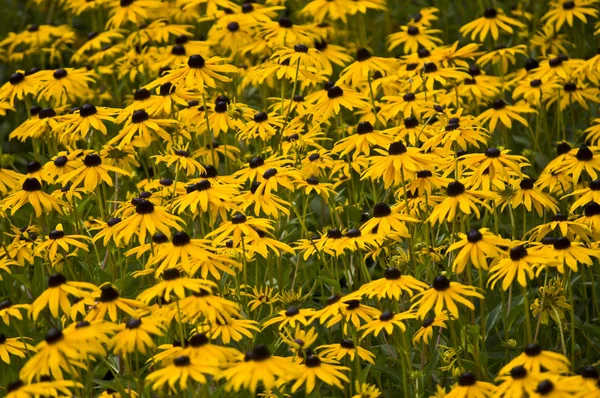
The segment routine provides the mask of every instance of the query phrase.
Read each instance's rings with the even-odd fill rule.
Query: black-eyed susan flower
[[[410,216],[401,213],[398,206],[391,207],[385,203],[378,203],[374,206],[373,213],[373,217],[360,227],[362,232],[369,233],[375,233],[382,236],[396,235],[404,237],[410,236],[406,223],[410,222],[413,223],[418,222],[418,220]]]
[[[489,127],[491,131],[494,131],[499,123],[508,128],[512,128],[513,124],[512,120],[517,121],[527,127],[529,122],[520,114],[535,113],[536,111],[523,102],[511,105],[502,99],[495,99],[491,108],[481,113],[478,117],[482,124],[485,123],[489,123]]]
[[[535,392],[534,397],[548,397],[565,398],[574,396],[583,390],[582,386],[574,383],[567,377],[563,377],[556,375],[552,375],[544,375],[540,377],[541,381],[537,385]]]
[[[132,317],[135,316],[138,310],[146,308],[145,304],[139,301],[122,297],[118,290],[110,284],[105,284],[91,294],[91,298],[94,302],[85,318],[86,321],[91,322],[97,320],[101,320],[105,318],[107,314],[112,322],[116,322],[118,318],[118,314],[119,310],[127,314]]]
[[[285,327],[289,327],[294,328],[298,325],[302,325],[306,326],[313,315],[314,315],[315,311],[309,308],[305,308],[301,309],[296,307],[291,307],[286,310],[279,311],[276,316],[263,323],[263,328],[267,328],[269,326],[277,324],[280,330]]]
[[[229,391],[239,391],[243,388],[255,392],[260,382],[267,389],[271,389],[275,387],[276,383],[279,379],[294,378],[299,372],[296,366],[289,358],[276,356],[271,355],[269,349],[263,345],[257,345],[251,351],[247,352],[239,362],[234,363],[222,373],[227,382],[225,387]]]
[[[62,394],[66,396],[70,395],[74,390],[82,388],[82,384],[71,380],[49,380],[27,383],[22,380],[18,379],[9,383],[6,388],[7,398],[27,398],[44,395],[55,396]]]
[[[478,205],[486,208],[491,211],[490,207],[485,201],[495,201],[496,195],[491,192],[482,192],[466,189],[462,182],[458,181],[452,181],[446,188],[446,198],[440,204],[436,205],[427,220],[432,224],[441,223],[445,221],[452,221],[457,215],[457,210],[468,214],[475,214],[478,219],[480,216]]]
[[[186,318],[195,323],[199,319],[207,320],[211,324],[215,326],[217,319],[226,319],[239,318],[240,314],[240,309],[238,304],[232,301],[226,299],[215,294],[209,289],[202,288],[198,291],[192,292],[192,294],[180,301],[180,307]]]
[[[7,168],[0,167],[0,194],[5,195],[11,190],[15,189],[18,185],[19,181],[22,179],[22,175],[15,171]]]
[[[501,383],[496,388],[494,396],[510,398],[519,398],[526,394],[530,396],[535,396],[535,391],[542,375],[536,372],[529,372],[521,365],[512,368],[507,373],[501,374],[496,378],[496,381]]]
[[[446,85],[450,82],[459,81],[470,78],[469,74],[464,72],[461,68],[448,67],[444,67],[433,62],[426,62],[421,66],[419,73],[412,78],[412,83],[410,87],[411,92],[417,92],[423,85],[428,92],[433,92],[436,82],[442,85]]]
[[[83,250],[87,252],[89,251],[88,244],[85,242],[92,240],[88,237],[83,235],[65,235],[62,224],[58,224],[55,230],[51,231],[45,238],[45,240],[38,245],[36,249],[39,255],[46,253],[48,258],[53,261],[57,255],[59,247],[63,249],[65,253],[69,253],[72,249],[71,246],[77,249]]]
[[[237,73],[238,69],[232,65],[224,63],[225,59],[218,57],[213,57],[206,59],[199,54],[189,56],[187,63],[173,70],[167,71],[165,75],[146,87],[150,88],[168,83],[171,83],[176,86],[183,83],[187,89],[195,89],[202,92],[208,87],[213,88],[217,88],[217,81],[222,82],[230,82],[231,78],[221,74],[224,73]]]
[[[473,297],[482,299],[485,297],[476,291],[473,287],[456,282],[451,282],[446,276],[437,276],[429,289],[416,295],[412,298],[413,304],[411,309],[416,309],[416,317],[423,320],[432,308],[436,316],[440,315],[445,308],[451,316],[455,318],[459,317],[457,302],[473,310],[475,305],[465,297]]]
[[[233,265],[232,261],[222,257],[215,253],[209,240],[197,239],[193,239],[184,231],[177,231],[173,235],[170,243],[165,244],[159,248],[155,248],[154,253],[149,260],[149,265],[153,267],[156,277],[160,276],[164,270],[180,267],[192,276],[196,272],[198,268],[202,268],[202,276],[206,277],[209,269],[204,269],[201,264],[207,262],[213,263],[218,269],[230,274],[232,273],[229,267]]]
[[[432,170],[437,161],[433,155],[423,154],[419,149],[412,147],[406,147],[402,140],[389,144],[387,151],[379,148],[374,150],[380,155],[374,155],[369,157],[370,165],[365,171],[361,178],[375,180],[383,179],[384,187],[397,186],[413,179],[416,173],[423,170]]]
[[[155,155],[154,157],[157,163],[166,163],[167,167],[171,167],[174,163],[177,172],[180,170],[184,170],[185,174],[189,176],[205,172],[205,168],[199,162],[193,158],[188,150],[189,145],[185,145],[183,148],[177,149],[173,148],[171,152],[163,155]]]
[[[65,151],[61,151],[43,166],[42,171],[45,181],[52,183],[61,179],[64,175],[77,169],[81,166],[81,162],[79,158],[80,152],[76,151],[71,153]]]
[[[487,382],[479,381],[473,373],[469,372],[464,372],[459,378],[457,384],[453,386],[450,392],[445,396],[449,398],[468,398],[477,396],[484,397],[491,396],[495,388],[494,384]]]
[[[335,85],[327,90],[327,96],[319,100],[311,109],[311,113],[315,121],[320,123],[329,120],[331,117],[340,113],[342,107],[349,110],[362,109],[369,107],[369,105],[366,101],[367,98],[346,86],[341,86]]]
[[[543,215],[545,211],[550,211],[555,214],[559,209],[555,199],[541,191],[542,190],[535,186],[535,181],[526,177],[521,180],[512,182],[514,191],[507,197],[502,197],[497,204],[501,204],[502,211],[508,204],[513,208],[517,208],[520,206],[524,206],[527,211],[531,212],[534,208],[540,217]]]
[[[283,128],[283,117],[272,114],[270,115],[262,111],[256,113],[251,120],[242,127],[238,133],[239,138],[248,142],[257,139],[259,139],[266,142],[277,133],[277,130]]]
[[[245,338],[253,338],[254,333],[259,331],[258,322],[252,320],[228,317],[224,317],[222,318],[218,318],[214,324],[208,325],[204,325],[202,329],[210,333],[211,338],[216,339],[220,338],[223,344],[228,345],[233,341],[238,342]]]
[[[65,338],[63,331],[55,328],[51,328],[47,332],[44,339],[34,347],[37,351],[25,364],[19,373],[19,377],[26,382],[31,382],[37,377],[51,374],[55,379],[62,380],[64,377],[64,373],[74,375],[76,368],[85,369],[78,347],[75,347],[72,342]]]
[[[290,329],[284,331],[284,333],[280,333],[282,340],[291,348],[294,353],[299,353],[304,350],[307,350],[314,344],[318,337],[318,335],[315,329],[311,328],[304,330],[299,327],[296,327],[292,334]]]
[[[208,238],[212,238],[214,243],[218,243],[228,239],[232,239],[233,243],[237,245],[239,243],[246,237],[260,239],[257,230],[258,229],[265,231],[273,230],[272,221],[267,219],[257,218],[238,213],[232,217],[230,221],[223,221],[220,226],[205,236]]]
[[[132,318],[126,322],[118,325],[118,331],[111,339],[109,343],[109,348],[114,352],[120,355],[127,356],[139,351],[143,354],[147,353],[149,348],[154,348],[155,344],[150,336],[163,336],[165,328],[161,320],[155,319],[150,316],[139,318]]]
[[[314,389],[316,385],[316,381],[319,380],[328,385],[334,386],[339,389],[343,389],[343,382],[348,383],[349,379],[343,372],[350,369],[340,365],[335,361],[327,360],[316,355],[308,355],[302,365],[297,365],[298,372],[296,376],[297,379],[291,388],[292,392],[296,392],[303,384],[307,393],[311,393]]]
[[[491,258],[494,259],[500,257],[503,252],[503,247],[511,246],[511,242],[490,232],[486,227],[481,229],[473,229],[466,234],[462,233],[458,233],[459,240],[448,247],[448,252],[460,249],[453,262],[453,271],[459,274],[463,272],[466,266],[469,262],[476,268],[488,269],[488,264],[487,260]]]
[[[23,101],[27,95],[35,94],[40,83],[35,77],[27,74],[22,70],[18,70],[10,76],[9,80],[0,88],[0,102],[8,101],[9,105],[14,105],[16,99]]]
[[[103,182],[113,187],[113,179],[109,174],[109,172],[118,173],[124,175],[130,175],[126,171],[110,165],[103,164],[102,159],[97,153],[89,153],[84,157],[82,165],[76,169],[70,172],[65,174],[60,178],[60,182],[65,183],[70,183],[71,190],[73,190],[82,184],[86,192],[92,192]]]
[[[600,258],[600,253],[594,249],[586,247],[582,242],[572,241],[567,237],[558,237],[553,244],[553,249],[551,252],[555,260],[554,264],[550,265],[556,266],[558,271],[563,274],[566,272],[565,266],[566,266],[576,273],[578,270],[578,264],[583,264],[589,266],[594,262],[593,257]]]
[[[206,280],[190,278],[186,276],[182,276],[180,271],[176,268],[169,268],[162,273],[162,280],[151,287],[145,290],[138,295],[137,300],[147,304],[155,298],[160,298],[167,302],[171,301],[173,295],[181,300],[186,297],[186,289],[194,292],[198,292],[201,290],[212,289],[214,282]]]
[[[191,381],[203,384],[207,383],[207,375],[215,376],[221,372],[214,359],[196,357],[192,358],[188,356],[182,355],[173,359],[172,364],[163,368],[154,371],[147,376],[146,380],[152,383],[152,389],[159,391],[167,384],[171,390],[179,390],[175,387],[178,385],[180,390],[187,390]]]
[[[599,203],[600,201],[600,179],[595,179],[590,181],[588,187],[575,190],[572,192],[564,196],[563,198],[574,196],[576,199],[571,206],[570,211],[572,212],[576,209],[584,206],[588,203],[593,201]],[[564,232],[561,234],[566,235],[566,233]]]
[[[38,98],[50,101],[56,105],[61,105],[81,99],[87,94],[90,84],[94,82],[92,75],[86,68],[77,69],[71,68],[60,68],[55,70],[41,71],[34,75],[42,87],[38,92]]]
[[[376,131],[370,122],[360,122],[357,126],[353,134],[339,140],[335,144],[332,150],[332,153],[339,153],[340,158],[352,153],[352,159],[354,160],[362,155],[369,156],[372,148],[376,146],[386,147],[393,143],[393,138],[380,131]]]
[[[145,243],[148,233],[152,236],[157,232],[161,232],[170,238],[171,234],[171,228],[179,228],[179,224],[184,222],[180,218],[171,214],[163,206],[155,206],[149,199],[138,198],[135,202],[135,212],[131,215],[125,218],[113,226],[115,230],[112,234],[113,238],[117,244],[122,241],[128,244],[132,237],[137,236],[139,243]]]
[[[374,364],[375,355],[368,350],[355,344],[353,340],[349,339],[344,339],[339,343],[324,345],[320,346],[316,349],[323,358],[337,361],[341,361],[347,356],[352,362],[357,355],[362,360],[370,364]]]
[[[31,305],[27,304],[14,304],[9,300],[5,300],[0,303],[0,318],[4,324],[10,326],[11,319],[14,318],[18,320],[23,320],[23,316],[20,312],[24,310],[29,311]]]
[[[239,209],[234,205],[234,200],[239,193],[235,185],[222,183],[222,184],[212,182],[206,178],[199,181],[186,187],[186,194],[178,197],[173,202],[173,211],[179,214],[190,212],[194,215],[206,213],[211,213],[211,219],[216,219],[218,214],[224,220],[228,211]]]
[[[520,29],[524,29],[525,25],[516,19],[507,17],[501,8],[487,7],[484,11],[483,16],[462,26],[459,31],[462,35],[466,36],[470,34],[471,39],[475,40],[479,35],[479,39],[482,43],[490,33],[494,40],[498,40],[501,31],[511,34],[514,32],[513,27]]]
[[[71,141],[85,138],[90,133],[94,131],[99,131],[106,136],[108,132],[105,122],[113,123],[117,121],[112,116],[118,113],[117,109],[97,106],[87,103],[82,106],[76,111],[70,115],[66,115],[64,122],[66,126],[62,135],[62,136],[70,139]]]
[[[500,370],[499,374],[505,374],[515,367],[522,366],[527,372],[538,373],[543,371],[556,373],[563,372],[569,372],[570,364],[569,360],[564,355],[550,351],[544,350],[537,344],[528,344],[522,353],[513,359]]]
[[[295,23],[290,19],[286,17],[282,17],[277,21],[267,21],[259,23],[258,30],[258,36],[265,40],[270,46],[283,46],[294,45],[298,43],[309,43],[316,38],[314,34],[307,26]]]
[[[9,210],[11,214],[13,214],[26,204],[30,204],[34,209],[36,217],[40,217],[45,213],[51,213],[53,210],[61,214],[63,213],[64,202],[49,195],[42,191],[42,186],[39,180],[35,178],[26,178],[22,183],[21,190],[16,191],[6,197],[0,202],[0,206],[4,211]]]
[[[275,291],[272,287],[266,286],[252,286],[252,292],[241,292],[241,294],[246,296],[250,298],[250,301],[248,303],[250,310],[254,311],[258,309],[263,306],[268,306],[270,310],[269,311],[269,315],[272,311],[272,306],[280,301],[279,297],[279,293]]]
[[[354,390],[356,394],[351,397],[354,398],[379,398],[383,395],[380,390],[377,386],[370,384],[364,383],[358,382],[360,381],[355,381]]]
[[[23,338],[19,337],[8,337],[5,335],[0,333],[0,358],[3,362],[7,364],[11,364],[10,356],[16,356],[20,358],[25,358],[28,353],[32,353],[36,351],[35,347],[26,342]]]
[[[556,80],[547,80],[543,81],[537,78],[530,78],[519,81],[518,86],[513,91],[513,99],[518,100],[522,98],[526,100],[530,104],[534,106],[540,106],[548,100],[555,92],[561,88],[561,87]]]
[[[158,1],[152,0],[116,0],[108,4],[110,11],[110,18],[106,24],[106,28],[118,28],[129,22],[136,24],[145,22],[149,17],[149,11],[151,12],[160,8],[162,4]]]
[[[438,327],[438,330],[445,329],[447,328],[446,322],[449,321],[449,318],[446,311],[443,311],[439,314],[434,317],[430,317],[423,319],[423,322],[420,327],[415,333],[412,339],[413,344],[417,344],[421,342],[427,345],[433,336],[434,332],[434,327]]]
[[[428,286],[424,283],[419,281],[411,275],[403,275],[401,271],[397,268],[389,268],[385,270],[384,276],[385,277],[365,284],[359,289],[359,293],[368,297],[369,298],[376,297],[380,299],[384,297],[391,298],[398,300],[405,291],[411,298],[415,291],[418,292],[423,292]]]
[[[502,289],[506,291],[514,281],[516,279],[521,286],[527,286],[527,279],[533,279],[536,268],[538,267],[556,263],[549,249],[531,250],[522,245],[516,245],[510,249],[508,256],[501,259],[490,268],[490,276],[487,283],[493,288],[502,279]]]
[[[372,75],[377,72],[384,76],[392,72],[395,63],[395,59],[373,56],[369,50],[365,48],[359,48],[356,53],[355,62],[346,67],[340,74],[339,83],[347,84],[353,87],[357,87],[362,83],[371,79]]]
[[[305,44],[294,44],[293,48],[284,47],[276,48],[270,59],[280,63],[287,62],[291,65],[303,66],[308,68],[312,67],[318,69],[322,68],[321,59],[318,55],[319,51],[314,48],[310,48]]]
[[[588,17],[596,18],[598,15],[598,11],[594,6],[597,2],[594,0],[578,0],[574,1],[557,1],[550,4],[550,9],[543,15],[541,20],[547,24],[554,27],[556,32],[560,31],[562,27],[565,23],[572,27],[575,19],[579,19],[583,24],[588,23]]]
[[[564,172],[567,176],[571,177],[574,184],[578,181],[580,177],[584,172],[591,177],[592,181],[598,177],[600,170],[600,155],[584,144],[577,150],[575,157],[570,157],[564,161],[558,171]]]
[[[384,311],[379,316],[375,317],[369,322],[362,326],[359,330],[363,331],[361,338],[363,339],[371,334],[373,334],[376,338],[383,330],[389,335],[393,334],[394,328],[398,328],[403,332],[407,331],[404,321],[415,318],[415,313],[410,311],[399,313],[395,313],[391,311]]]
[[[32,304],[30,310],[31,315],[34,321],[37,319],[41,311],[47,307],[49,308],[50,312],[55,318],[59,316],[59,307],[65,314],[69,314],[71,307],[69,296],[78,297],[85,297],[89,296],[91,292],[98,288],[94,285],[88,282],[72,281],[68,281],[66,277],[60,273],[54,273],[48,279],[48,287]]]
[[[511,177],[515,175],[520,176],[522,175],[521,169],[529,165],[525,157],[518,155],[510,155],[510,150],[491,147],[486,149],[484,153],[480,154],[467,154],[460,157],[460,162],[469,168],[475,170],[470,180],[473,182],[481,177],[485,171],[488,174],[490,179],[500,178],[508,182]]]
[[[592,232],[586,225],[575,220],[570,221],[566,215],[559,213],[553,216],[551,221],[537,226],[531,229],[528,233],[530,236],[530,240],[536,240],[540,241],[549,234],[555,231],[559,232],[561,236],[565,236],[572,240],[577,236],[583,238],[591,236]]]
[[[318,52],[316,55],[320,60],[323,69],[328,76],[332,74],[334,66],[344,67],[352,61],[352,57],[347,53],[347,49],[344,47],[330,43],[325,39],[323,38],[315,41],[314,45]]]
[[[152,141],[156,141],[160,139],[167,142],[171,142],[171,135],[164,129],[176,123],[176,121],[169,119],[159,119],[151,118],[145,109],[138,109],[133,111],[130,118],[120,132],[107,143],[110,145],[127,145],[132,144],[136,147],[146,147],[150,145]]]
[[[328,183],[319,181],[319,178],[315,177],[308,177],[307,179],[301,180],[295,182],[295,187],[300,190],[304,192],[308,195],[313,192],[327,200],[330,196],[334,196],[336,194],[333,188],[333,184]]]
[[[192,358],[198,358],[206,360],[206,358],[214,358],[218,363],[223,364],[234,362],[240,353],[236,348],[221,346],[213,343],[205,333],[194,333],[188,340],[185,348],[180,351],[178,351],[179,355],[186,355]]]
[[[401,30],[388,36],[387,41],[389,42],[388,51],[390,51],[403,44],[403,52],[406,54],[414,53],[420,48],[424,48],[430,50],[443,43],[443,41],[434,35],[441,33],[441,30],[435,29],[430,29],[424,26],[410,25],[400,26]]]

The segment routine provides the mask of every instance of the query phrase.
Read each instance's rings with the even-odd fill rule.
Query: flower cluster
[[[0,174],[0,382],[7,397],[72,396],[92,397],[217,396],[454,397],[599,397],[600,267],[600,58],[591,37],[600,35],[600,0],[519,2],[514,6],[443,0],[410,3],[394,0],[27,0],[6,11],[0,42],[3,82],[0,88],[1,143]]]

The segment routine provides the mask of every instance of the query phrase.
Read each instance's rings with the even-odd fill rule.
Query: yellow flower
[[[413,304],[410,309],[416,309],[416,317],[423,320],[428,312],[433,309],[436,316],[440,315],[445,308],[455,319],[459,317],[458,307],[455,302],[462,304],[472,310],[476,309],[474,305],[470,300],[462,296],[484,299],[484,296],[476,291],[473,287],[455,282],[451,282],[446,276],[436,276],[432,285],[428,290],[418,294],[412,298]]]
[[[157,390],[161,390],[163,386],[168,384],[169,388],[173,391],[187,390],[189,386],[188,383],[192,380],[205,385],[207,381],[206,375],[217,376],[220,372],[218,365],[213,358],[202,358],[196,357],[192,358],[183,355],[175,358],[170,366],[154,371],[146,376],[146,380],[152,384],[152,389]],[[180,388],[175,388],[178,383]]]
[[[148,316],[140,318],[133,318],[125,323],[118,325],[118,331],[111,339],[108,345],[111,350],[116,354],[126,356],[138,351],[145,355],[148,351],[148,348],[154,348],[155,344],[150,336],[163,336],[165,328],[162,322]]]
[[[91,291],[96,290],[96,286],[88,282],[68,281],[64,275],[60,273],[55,273],[48,278],[48,288],[31,304],[30,313],[34,321],[36,321],[40,313],[44,308],[48,307],[52,315],[56,318],[59,316],[59,307],[65,314],[69,314],[71,307],[71,303],[69,299],[69,295],[76,297],[85,297],[89,296]]]
[[[502,9],[487,7],[484,11],[483,16],[461,27],[459,30],[461,34],[466,35],[470,34],[472,40],[476,40],[477,35],[482,43],[490,32],[494,40],[498,40],[500,31],[503,31],[512,34],[513,32],[513,26],[521,29],[526,28],[524,24],[515,19],[507,17]]]
[[[284,379],[295,378],[299,371],[294,363],[288,358],[272,356],[267,347],[263,345],[257,345],[250,351],[238,362],[234,363],[223,372],[223,377],[227,380],[226,387],[226,391],[240,391],[242,388],[247,389],[254,393],[261,381],[265,389],[273,389],[278,379]]]

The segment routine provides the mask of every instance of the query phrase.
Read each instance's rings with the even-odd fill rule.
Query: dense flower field
[[[599,1],[331,0],[4,0],[1,14],[0,65],[0,383],[3,395],[14,398],[50,396],[107,397],[465,397],[600,397],[598,366],[600,362],[600,108]]]

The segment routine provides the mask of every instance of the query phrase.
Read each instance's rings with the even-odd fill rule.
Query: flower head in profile
[[[351,110],[368,108],[369,105],[365,96],[346,86],[335,85],[327,89],[327,95],[319,100],[310,110],[314,120],[320,123],[327,121],[333,116],[337,115],[341,112],[342,107]]]
[[[462,273],[469,262],[476,268],[488,269],[488,264],[487,259],[491,258],[493,259],[499,257],[503,252],[502,247],[511,245],[510,241],[502,238],[492,233],[486,228],[480,229],[473,229],[466,234],[462,233],[458,234],[460,240],[454,243],[448,248],[448,252],[460,249],[456,255],[453,265],[453,272]]]
[[[145,290],[137,296],[137,300],[147,304],[155,298],[159,298],[164,300],[167,302],[171,301],[171,296],[174,296],[181,300],[186,297],[186,289],[196,293],[202,290],[210,289],[215,286],[214,282],[206,280],[192,278],[182,275],[180,271],[176,268],[168,268],[162,275],[162,281],[160,281],[153,286]]]
[[[391,267],[386,269],[383,278],[372,281],[361,286],[358,292],[363,295],[367,296],[369,298],[376,297],[380,299],[384,297],[391,298],[395,300],[399,300],[402,294],[405,293],[412,297],[415,291],[418,292],[422,292],[427,288],[427,284],[423,283],[412,276],[407,274],[402,274],[400,269]]]
[[[474,374],[470,372],[465,372],[458,378],[458,382],[453,386],[451,391],[445,396],[449,398],[465,398],[475,396],[490,396],[493,391],[494,391],[495,387],[492,383],[480,381],[476,378]]]
[[[435,315],[438,316],[445,310],[454,318],[459,318],[459,312],[457,302],[474,311],[475,307],[470,300],[471,297],[482,299],[485,297],[476,291],[473,287],[456,282],[452,282],[445,276],[437,276],[429,289],[416,295],[412,298],[413,304],[411,309],[416,310],[416,316],[420,319],[424,319],[430,310],[434,310]]]
[[[91,292],[98,288],[94,285],[88,282],[72,281],[68,281],[66,277],[60,273],[54,273],[48,279],[48,287],[32,304],[30,311],[34,321],[37,319],[41,311],[47,307],[49,308],[51,314],[56,318],[59,316],[59,307],[65,314],[69,314],[72,305],[69,296],[80,298],[89,296]]]
[[[538,267],[556,263],[555,260],[549,250],[543,247],[538,250],[532,250],[527,248],[523,245],[517,244],[510,249],[508,255],[503,257],[490,268],[490,276],[487,283],[493,288],[500,281],[502,281],[502,289],[506,291],[511,285],[515,279],[523,287],[527,286],[527,280],[533,278]]]
[[[462,26],[459,31],[465,36],[470,35],[471,39],[475,40],[479,35],[479,39],[482,43],[490,33],[494,40],[498,40],[501,31],[512,35],[514,31],[513,27],[520,29],[526,28],[524,24],[516,19],[506,16],[503,10],[499,8],[487,7],[484,11],[483,16]]]
[[[383,330],[388,335],[392,334],[395,328],[399,328],[402,332],[406,332],[406,326],[403,321],[415,318],[415,313],[411,312],[395,313],[391,311],[384,311],[378,316],[374,318],[359,329],[363,331],[361,338],[363,339],[371,334],[373,334],[376,338]]]
[[[572,28],[576,18],[584,24],[588,23],[588,17],[595,18],[598,16],[598,11],[593,5],[598,2],[594,0],[577,0],[575,1],[557,1],[550,4],[550,9],[543,15],[541,20],[546,24],[553,27],[556,32],[560,31],[565,23]]]
[[[37,178],[27,178],[22,181],[21,189],[12,193],[0,201],[0,208],[5,211],[8,210],[13,214],[26,204],[30,204],[33,207],[36,217],[40,217],[45,213],[49,213],[55,211],[62,215],[65,203],[61,200],[55,198],[42,191],[42,185]]]
[[[436,29],[430,29],[424,26],[410,25],[400,26],[401,30],[388,36],[387,41],[389,42],[388,51],[390,51],[403,44],[403,52],[406,54],[415,53],[420,48],[431,50],[444,42],[434,35],[439,34],[443,31]]]
[[[239,71],[235,66],[225,63],[226,59],[219,57],[212,57],[205,59],[202,55],[194,54],[189,57],[187,63],[180,65],[178,68],[167,71],[165,75],[159,78],[147,86],[148,89],[168,83],[170,83],[175,86],[182,85],[189,90],[205,91],[207,87],[212,88],[217,88],[217,82],[224,83],[229,82],[232,80],[223,73],[234,74]]]
[[[244,388],[254,393],[261,382],[265,389],[272,389],[280,379],[294,379],[299,372],[297,366],[288,357],[273,356],[267,347],[263,345],[257,345],[251,351],[247,352],[239,362],[233,364],[227,369],[223,371],[223,376],[226,381],[226,389],[229,391],[239,391]]]
[[[534,373],[539,373],[543,371],[557,373],[564,372],[569,373],[570,362],[564,355],[550,351],[544,350],[537,344],[528,344],[522,353],[509,362],[500,370],[499,374],[505,374],[515,367],[522,366],[526,371]]]
[[[440,204],[436,205],[427,220],[432,224],[441,223],[444,221],[453,221],[459,212],[466,214],[475,214],[478,219],[481,214],[478,206],[482,206],[490,211],[490,206],[485,202],[496,200],[496,194],[492,192],[484,192],[467,189],[462,182],[457,180],[449,183],[446,188],[446,198]]]
[[[90,153],[85,156],[80,167],[68,173],[64,174],[60,180],[60,182],[70,184],[71,190],[73,190],[82,184],[86,192],[93,192],[103,181],[110,186],[113,186],[113,178],[108,174],[111,172],[129,176],[129,173],[119,168],[105,164],[103,164],[102,158],[96,153]]]
[[[159,391],[167,384],[172,391],[188,390],[189,386],[188,383],[192,380],[205,385],[207,381],[206,375],[214,376],[220,373],[220,369],[218,368],[218,364],[215,359],[202,358],[196,357],[192,358],[188,356],[182,355],[173,359],[172,364],[163,368],[154,371],[147,376],[147,380],[152,383],[152,389]]]
[[[438,330],[445,329],[447,328],[446,322],[450,319],[449,318],[446,311],[442,311],[440,314],[434,317],[430,317],[423,319],[421,326],[416,332],[413,337],[412,341],[415,345],[421,342],[428,344],[434,334],[434,327],[438,327]]]
[[[316,355],[308,355],[303,364],[298,366],[298,372],[297,379],[292,388],[292,392],[296,391],[303,385],[305,385],[307,393],[314,391],[317,379],[328,385],[334,386],[339,389],[343,389],[342,381],[348,383],[350,379],[342,372],[350,369],[339,365],[334,361],[323,359]]]
[[[89,250],[87,242],[91,240],[90,238],[84,235],[67,235],[64,230],[62,224],[58,224],[54,230],[50,231],[45,241],[39,244],[36,249],[37,253],[41,255],[45,253],[51,261],[55,259],[60,248],[62,248],[66,254],[73,250],[71,247],[88,252]]]
[[[151,349],[156,346],[151,336],[162,336],[166,330],[161,320],[157,320],[150,316],[140,318],[132,318],[126,322],[118,325],[118,331],[111,339],[108,345],[112,352],[125,356],[138,352],[145,354]]]
[[[386,58],[373,56],[369,50],[365,48],[359,48],[356,53],[355,62],[346,67],[340,74],[339,83],[348,84],[352,87],[357,88],[360,84],[370,80],[373,74],[378,73],[384,76],[392,72],[393,71],[396,60],[392,58]]]

